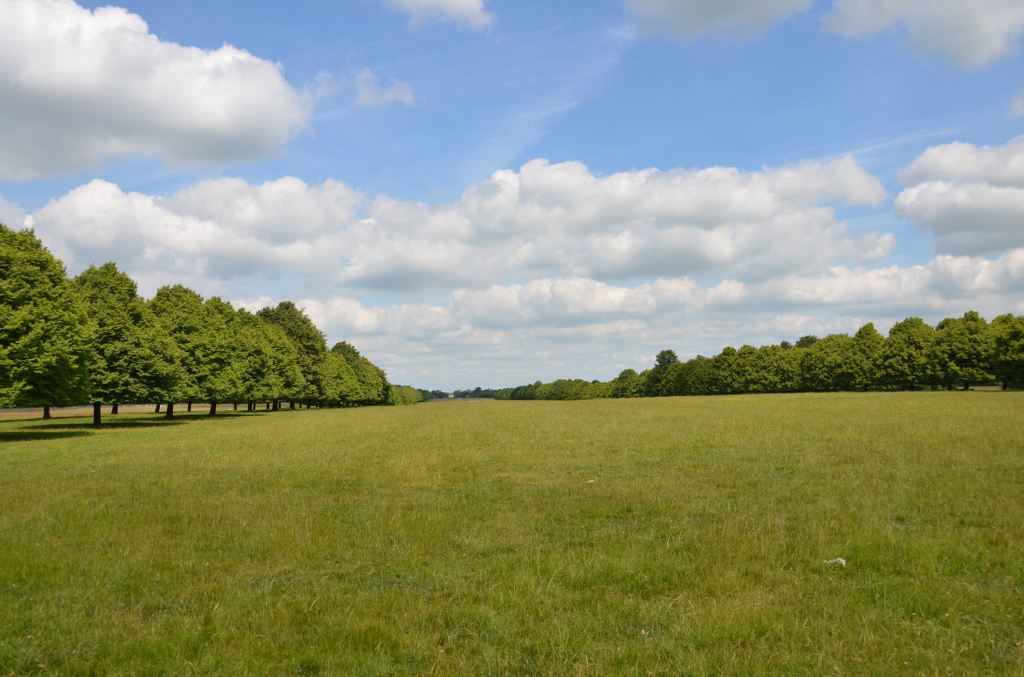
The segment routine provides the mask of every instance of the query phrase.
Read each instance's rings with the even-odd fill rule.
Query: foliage
[[[365,405],[419,402],[430,398],[430,394],[406,387],[393,392],[384,372],[347,343],[339,344],[328,353],[323,335],[301,309],[287,301],[253,314],[216,297],[204,300],[198,293],[181,285],[162,286],[148,303],[139,297],[135,283],[112,263],[88,268],[72,281],[67,280],[63,266],[30,231],[12,231],[0,224],[0,407],[149,402],[207,402],[214,414],[218,402],[279,402],[286,400],[327,405]]]
[[[158,323],[152,312],[138,295],[135,283],[111,262],[98,267],[92,266],[75,278],[74,284],[87,309],[92,327],[93,349],[89,365],[89,400],[94,403],[109,404],[162,401],[170,399],[176,385],[181,358],[174,342]]]
[[[0,224],[0,407],[57,405],[83,402],[88,396],[88,369],[94,346],[85,306],[66,277],[64,266],[48,251],[31,231],[13,231]]]
[[[936,330],[915,316],[894,324],[887,338],[882,336],[871,322],[864,325],[852,337],[842,333],[820,338],[805,335],[793,343],[784,341],[776,345],[727,347],[714,357],[697,356],[681,362],[673,350],[659,351],[653,367],[639,374],[634,369],[626,369],[610,382],[563,380],[491,391],[500,399],[590,399],[602,397],[624,398],[650,396],[885,390],[913,390],[933,386],[952,387],[995,383],[997,378],[1006,385],[1024,384],[1024,318],[1003,314],[990,325],[973,310],[960,318],[943,319]]]

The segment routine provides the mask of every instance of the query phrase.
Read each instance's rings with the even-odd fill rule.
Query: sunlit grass
[[[116,426],[93,432],[84,418],[0,423],[0,673],[325,673],[825,673],[1008,673],[1024,671],[1024,393],[923,393],[765,396],[573,402],[459,402],[405,407],[182,417],[172,426],[153,416],[120,416]],[[837,556],[848,560],[845,569],[822,563]]]

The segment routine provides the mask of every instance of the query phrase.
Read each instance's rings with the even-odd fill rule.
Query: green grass
[[[120,417],[118,426],[91,433],[81,419],[0,423],[0,672],[83,674],[370,674],[393,673],[489,674],[732,673],[960,674],[1024,672],[1024,393],[923,393],[766,396],[577,402],[479,402],[183,419],[173,426],[147,416]],[[836,556],[848,560],[846,569],[821,563]]]

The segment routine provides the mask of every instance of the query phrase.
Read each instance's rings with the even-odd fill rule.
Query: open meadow
[[[1024,393],[945,393],[734,396],[557,402],[440,402],[413,406],[186,416],[168,422],[150,414],[123,414],[95,432],[84,417],[0,422],[0,673],[123,674],[611,674],[795,673],[896,674],[1021,673],[1024,669]],[[845,567],[822,562],[844,557]]]

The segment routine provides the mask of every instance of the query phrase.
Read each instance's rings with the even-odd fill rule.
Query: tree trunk
[[[43,409],[43,413],[42,417],[44,420],[48,420],[52,418],[51,415],[50,406],[48,405],[44,405]]]
[[[173,408],[175,404],[168,402],[166,408],[165,418],[170,419],[174,417]]]
[[[155,409],[155,413],[159,414],[161,411],[161,403],[157,403]]]
[[[95,427],[100,427],[102,422],[102,418],[101,403],[93,403],[93,421],[92,425]]]
[[[290,401],[290,410],[295,410],[296,408],[295,402],[294,401]]]
[[[209,415],[214,417],[217,413],[217,402],[213,400],[210,404]]]
[[[233,404],[233,410],[236,411],[238,410],[238,403],[236,402],[234,403]]]
[[[267,402],[265,406],[265,410],[268,411],[270,410],[270,402]]]
[[[1002,384],[1002,390],[1006,391],[1007,390],[1009,389],[1009,385],[1008,381],[1003,381]]]
[[[119,413],[119,407],[118,403],[114,403],[111,407],[111,415],[118,415]]]
[[[192,412],[192,402],[188,402],[187,405],[187,412],[190,413]]]

